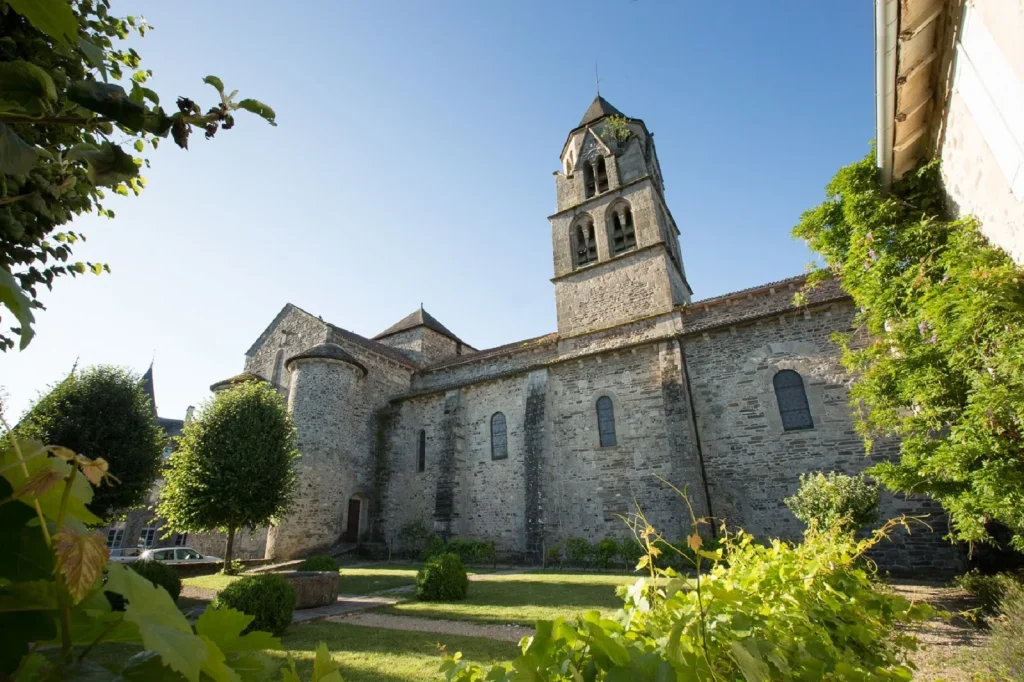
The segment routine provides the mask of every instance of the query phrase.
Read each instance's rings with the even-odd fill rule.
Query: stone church
[[[796,277],[708,299],[693,301],[679,242],[679,230],[668,205],[653,136],[641,119],[627,117],[598,95],[566,138],[555,177],[556,209],[550,219],[557,332],[478,351],[421,308],[370,340],[287,304],[246,353],[244,375],[213,385],[214,391],[252,374],[273,383],[286,397],[298,430],[299,499],[293,511],[269,530],[266,556],[284,560],[352,542],[387,542],[398,550],[398,531],[409,522],[423,521],[442,534],[495,542],[499,554],[536,561],[547,547],[571,537],[624,538],[628,532],[621,518],[639,504],[653,524],[669,537],[681,537],[690,527],[685,504],[666,482],[686,491],[697,514],[713,516],[761,537],[798,538],[803,529],[782,501],[797,490],[800,473],[820,470],[853,473],[896,450],[890,442],[867,456],[853,425],[847,395],[851,380],[829,335],[851,331],[854,310],[849,298],[834,281],[811,290],[803,307],[792,303],[804,280]],[[883,515],[928,514],[933,527],[894,537],[878,554],[882,565],[894,571],[953,570],[958,553],[942,539],[945,521],[938,506],[927,500],[883,497]]]

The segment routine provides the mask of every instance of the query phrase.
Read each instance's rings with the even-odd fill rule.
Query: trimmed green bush
[[[850,476],[830,471],[827,476],[818,472],[810,475],[800,474],[800,490],[793,496],[786,499],[785,503],[798,519],[810,527],[815,525],[822,530],[832,530],[854,534],[866,525],[873,523],[878,519],[879,490],[864,475]]]
[[[136,561],[129,564],[129,568],[138,574],[146,578],[156,585],[164,588],[175,602],[179,596],[182,588],[182,581],[177,571],[172,567],[157,561]]]
[[[328,555],[314,555],[306,558],[297,570],[304,571],[338,572],[340,566],[333,557]]]
[[[593,556],[593,549],[589,541],[584,538],[575,537],[565,540],[565,551],[566,557],[571,564],[580,567],[584,567],[589,565]]]
[[[214,607],[230,607],[255,617],[253,621],[245,631],[267,631],[277,635],[283,632],[291,622],[296,600],[294,589],[290,582],[281,575],[273,574],[261,574],[242,578],[229,585],[219,593],[214,603]]]
[[[179,596],[182,588],[182,582],[176,570],[170,566],[156,561],[136,561],[128,564],[128,567],[138,574],[144,577],[156,586],[164,588],[175,602]],[[125,607],[125,601],[122,596],[111,592],[106,592],[107,598],[113,610],[118,611],[123,611]]]
[[[605,538],[594,545],[593,550],[594,561],[598,568],[606,569],[610,567],[613,560],[619,556],[621,548],[618,541],[613,538]]]
[[[446,544],[438,535],[433,535],[428,540],[424,549],[421,553],[421,558],[425,561],[445,553],[456,553],[464,563],[494,563],[496,559],[496,550],[493,542],[477,541],[458,537],[450,539]]]
[[[417,574],[416,579],[417,590],[416,595],[417,599],[427,601],[448,601],[465,599],[468,589],[468,579],[464,565],[458,555],[453,553],[446,553],[430,559]]]

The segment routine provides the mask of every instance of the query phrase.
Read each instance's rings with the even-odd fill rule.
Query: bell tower
[[[678,240],[679,232],[664,199],[664,185],[651,133],[642,120],[625,116],[599,94],[588,108],[579,125],[570,132],[561,154],[561,170],[555,172],[557,212],[549,217],[552,229],[555,291],[559,335],[566,337],[606,328],[671,310],[675,306],[689,301],[692,293],[686,279]]]

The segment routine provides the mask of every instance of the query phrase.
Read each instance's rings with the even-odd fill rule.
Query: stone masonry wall
[[[292,559],[328,549],[337,541],[343,529],[349,496],[345,494],[356,485],[359,466],[365,458],[354,446],[352,435],[354,423],[344,417],[351,407],[356,384],[362,379],[362,371],[350,363],[335,360],[309,359],[295,362],[291,368],[291,391],[289,397],[289,407],[296,425],[298,449],[302,456],[296,463],[297,485],[296,501],[290,513],[271,529],[268,542],[268,557],[277,560]]]
[[[283,360],[325,341],[328,333],[328,325],[298,308],[292,307],[269,332],[261,345],[250,355],[246,356],[244,371],[272,380],[278,351],[283,350]],[[290,374],[282,368],[278,388],[287,397],[290,382]]]
[[[882,448],[866,458],[861,437],[855,432],[848,402],[848,392],[852,379],[840,364],[840,350],[829,338],[836,331],[849,331],[853,313],[852,305],[844,302],[807,311],[789,313],[755,323],[686,338],[684,343],[713,514],[760,537],[798,538],[804,529],[783,502],[798,490],[800,473],[833,470],[853,474],[894,451]],[[950,573],[959,561],[955,551],[941,540],[943,519],[935,515],[936,507],[915,499],[903,500],[885,494],[881,512],[886,518],[902,514],[931,513],[937,533],[918,532],[912,540],[913,556],[889,550],[885,568],[931,568],[940,573]],[[814,425],[812,429],[784,432],[771,379],[782,369],[796,370],[803,378]],[[895,545],[906,548],[907,538],[898,537]]]
[[[624,323],[634,319],[668,311],[674,304],[668,276],[669,260],[664,248],[656,247],[620,256],[611,262],[598,264],[576,273],[571,277],[555,281],[555,287],[558,329],[563,337]]]

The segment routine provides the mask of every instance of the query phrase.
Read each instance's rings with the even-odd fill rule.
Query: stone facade
[[[853,306],[834,280],[809,291],[806,306],[794,307],[793,295],[804,284],[801,277],[691,303],[675,224],[663,199],[663,183],[652,138],[641,120],[622,117],[630,135],[610,138],[606,130],[620,113],[599,97],[567,141],[556,178],[557,213],[551,217],[558,332],[489,350],[475,351],[421,309],[371,340],[333,325],[288,304],[248,352],[244,370],[271,379],[286,396],[298,430],[300,498],[294,511],[270,531],[267,556],[280,560],[325,550],[338,543],[381,542],[400,550],[399,531],[410,523],[425,523],[442,535],[493,541],[501,555],[536,561],[548,547],[572,537],[626,537],[624,518],[638,506],[663,533],[674,538],[689,530],[689,513],[672,486],[685,491],[697,516],[711,515],[760,536],[796,538],[803,529],[782,502],[797,489],[800,473],[822,470],[856,471],[894,452],[895,444],[885,444],[868,457],[854,429],[847,398],[851,380],[829,335],[850,330]],[[930,513],[937,532],[898,537],[878,554],[885,567],[950,574],[958,567],[958,553],[941,539],[944,516],[925,501],[885,498],[884,513]],[[811,421],[810,428],[785,431],[772,378],[781,370],[795,370],[802,379]]]

